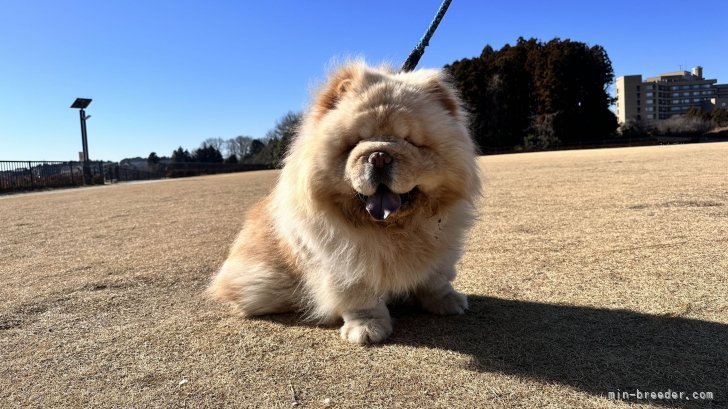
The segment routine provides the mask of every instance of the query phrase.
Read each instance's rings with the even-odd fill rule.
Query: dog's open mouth
[[[418,190],[417,187],[406,193],[400,194],[393,192],[384,184],[380,184],[374,194],[369,196],[358,194],[359,199],[365,204],[365,209],[375,220],[382,221],[386,219],[392,214],[396,212],[401,206],[411,202]]]

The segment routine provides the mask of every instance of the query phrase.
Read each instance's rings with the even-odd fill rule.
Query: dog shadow
[[[523,376],[548,383],[553,382],[571,386],[597,396],[610,397],[612,391],[617,399],[637,402],[638,392],[686,392],[689,400],[640,400],[666,405],[712,407],[728,407],[728,325],[686,318],[648,315],[624,310],[613,310],[509,300],[482,296],[469,296],[470,308],[465,315],[449,317],[434,316],[409,308],[394,308],[391,313],[395,319],[395,331],[389,343],[412,346],[443,349],[469,355],[471,359],[467,369]],[[693,400],[692,392],[713,392],[713,400]]]

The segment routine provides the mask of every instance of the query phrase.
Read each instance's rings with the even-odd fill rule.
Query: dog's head
[[[300,134],[292,146],[285,166],[295,168],[313,202],[333,211],[339,210],[347,219],[359,223],[376,223],[387,224],[404,221],[417,215],[432,215],[462,200],[469,200],[479,193],[480,183],[475,159],[476,149],[467,130],[467,120],[456,94],[440,70],[420,70],[409,73],[396,73],[386,69],[368,67],[362,63],[351,63],[334,72],[318,94],[306,117]]]

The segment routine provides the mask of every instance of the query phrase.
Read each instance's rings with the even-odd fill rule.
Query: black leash
[[[440,7],[437,14],[434,18],[425,34],[409,55],[407,59],[401,67],[401,71],[406,72],[414,70],[423,54],[424,54],[425,47],[429,45],[429,41],[434,33],[447,10],[452,0],[444,0]]]

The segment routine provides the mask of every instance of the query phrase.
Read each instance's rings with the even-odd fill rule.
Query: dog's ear
[[[342,68],[332,74],[317,96],[313,105],[313,117],[317,120],[324,116],[328,112],[333,110],[342,98],[352,87],[356,76],[359,70],[355,65],[349,65]]]
[[[439,73],[429,79],[426,85],[426,92],[434,96],[439,103],[454,117],[458,119],[462,118],[461,106],[458,97],[457,92],[452,86],[448,77],[441,73]]]

